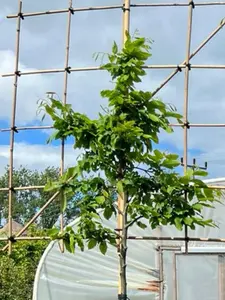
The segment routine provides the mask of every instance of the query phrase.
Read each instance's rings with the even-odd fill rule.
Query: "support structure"
[[[225,128],[225,123],[213,124],[205,124],[189,123],[188,114],[189,78],[191,70],[200,69],[218,69],[225,70],[225,65],[207,65],[191,64],[191,60],[209,43],[225,25],[225,21],[223,19],[212,32],[208,34],[207,38],[201,42],[197,48],[191,53],[191,43],[193,14],[195,10],[204,7],[216,6],[225,7],[225,1],[203,2],[185,1],[177,3],[143,3],[135,4],[130,0],[121,0],[121,5],[111,5],[74,8],[72,0],[68,0],[68,7],[64,9],[26,13],[22,12],[22,0],[18,0],[18,13],[6,17],[9,19],[17,19],[15,57],[15,66],[13,71],[0,75],[3,77],[13,77],[12,113],[11,118],[10,128],[0,128],[0,133],[5,132],[10,132],[9,163],[9,180],[7,188],[0,187],[0,191],[8,193],[8,221],[9,225],[8,230],[8,238],[0,238],[0,241],[8,241],[8,244],[2,250],[8,249],[8,253],[12,254],[12,245],[13,241],[47,239],[49,237],[23,237],[21,236],[27,229],[59,195],[59,193],[55,193],[24,227],[14,238],[12,235],[12,221],[13,199],[15,192],[21,190],[39,190],[45,186],[35,186],[15,187],[13,181],[14,143],[15,135],[21,131],[30,130],[34,130],[53,129],[52,125],[40,126],[24,126],[18,127],[16,124],[16,115],[17,93],[20,76],[29,76],[41,74],[47,74],[64,73],[64,83],[62,101],[65,104],[69,102],[67,95],[69,74],[73,72],[100,72],[100,66],[78,67],[69,65],[70,51],[71,27],[73,15],[83,11],[88,11],[92,12],[102,10],[117,10],[119,14],[122,11],[123,24],[122,29],[122,38],[123,44],[126,40],[126,32],[130,32],[130,24],[132,21],[132,11],[135,9],[147,9],[164,7],[170,9],[179,9],[179,7],[187,7],[188,11],[187,37],[186,40],[186,54],[184,60],[176,65],[146,65],[144,69],[172,69],[171,73],[160,85],[153,93],[153,97],[176,76],[184,70],[184,99],[183,124],[169,124],[173,127],[183,127],[183,142],[184,147],[182,164],[184,171],[190,166],[188,160],[188,130],[191,128]],[[64,68],[39,70],[33,70],[23,71],[19,70],[20,48],[21,23],[27,19],[40,16],[47,17],[55,14],[65,14],[67,21],[65,55]],[[185,248],[187,254],[188,252],[188,241],[211,242],[218,242],[225,243],[225,239],[206,238],[189,238],[187,227],[185,227],[185,237],[145,237],[147,236],[138,237],[128,236],[128,239],[137,240],[178,241],[185,241]],[[62,175],[64,171],[65,141],[62,139],[61,148],[60,172]],[[118,205],[121,212],[124,208],[124,197],[121,196],[118,200]],[[118,229],[122,230],[123,219],[121,214],[119,214],[118,221]],[[216,186],[210,185],[209,188],[225,189],[225,186]],[[61,215],[61,230],[63,230],[63,215]],[[119,281],[119,294],[121,294],[121,284]],[[63,244],[60,249],[64,251]]]

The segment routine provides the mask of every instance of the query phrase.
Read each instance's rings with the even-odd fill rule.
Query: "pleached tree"
[[[155,148],[159,141],[159,133],[163,130],[171,134],[173,130],[170,125],[170,118],[182,123],[182,116],[159,99],[152,97],[152,92],[139,90],[134,84],[141,82],[142,76],[146,75],[144,64],[151,55],[150,41],[142,37],[131,38],[127,33],[127,39],[123,49],[119,51],[116,43],[113,44],[112,51],[108,56],[108,62],[100,67],[110,73],[114,84],[112,90],[101,90],[101,96],[108,99],[108,105],[96,119],[90,119],[87,115],[75,112],[69,104],[63,105],[59,100],[51,99],[42,102],[41,106],[52,119],[55,132],[52,139],[66,139],[74,136],[74,149],[82,149],[82,154],[77,161],[75,166],[71,168],[57,181],[48,183],[46,190],[56,190],[60,191],[63,210],[67,206],[66,202],[73,194],[78,193],[82,194],[82,199],[76,203],[80,216],[76,231],[69,227],[62,233],[52,229],[52,238],[63,238],[67,249],[72,252],[77,247],[84,251],[86,244],[89,249],[99,246],[100,251],[105,255],[108,244],[118,246],[120,267],[120,278],[121,290],[117,299],[127,299],[126,260],[128,254],[127,243],[128,229],[135,224],[145,230],[146,226],[146,219],[152,230],[160,225],[174,225],[180,231],[185,225],[194,230],[196,225],[205,226],[215,226],[213,220],[205,220],[200,212],[206,206],[212,207],[219,194],[206,186],[198,176],[206,176],[206,172],[199,170],[189,170],[183,177],[175,170],[179,165],[178,155],[165,153]],[[103,226],[101,222],[101,216],[109,220],[114,214],[119,218],[120,230],[116,232]],[[102,210],[102,215],[98,212]]]

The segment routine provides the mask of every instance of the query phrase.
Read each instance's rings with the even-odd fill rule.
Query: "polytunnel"
[[[184,241],[162,240],[154,240],[128,239],[128,246],[127,270],[128,296],[130,300],[225,300],[225,243],[225,207],[223,203],[224,195],[221,203],[216,203],[215,209],[205,208],[203,213],[205,218],[212,218],[219,227],[196,227],[196,230],[188,230],[188,236],[190,240],[188,244],[188,253],[185,253]],[[110,246],[105,256],[96,248],[82,252],[77,249],[75,254],[60,251],[58,241],[52,241],[45,251],[39,263],[36,274],[33,295],[33,300],[79,300],[117,300],[118,274],[118,255],[115,247]],[[171,226],[165,226],[152,230],[148,227],[145,231],[134,225],[129,230],[129,236],[174,237],[184,237],[184,233]],[[108,221],[102,218],[103,224],[114,230],[117,226],[116,217]],[[225,178],[206,180],[208,185],[225,185]],[[76,228],[77,219],[69,225]]]

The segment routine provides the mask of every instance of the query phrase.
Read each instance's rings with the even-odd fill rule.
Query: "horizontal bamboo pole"
[[[23,186],[19,187],[15,187],[12,189],[16,191],[25,190],[35,190],[42,189],[46,186],[42,185],[38,185],[40,186],[27,186],[21,187]],[[9,191],[9,187],[5,187],[7,188],[0,188],[0,191]]]
[[[212,189],[216,189],[221,190],[225,189],[225,186],[221,185],[220,186],[218,185],[208,185],[208,188]]]
[[[186,3],[148,3],[132,4],[129,6],[134,7],[168,7],[186,7],[190,5],[188,2]],[[225,5],[225,3],[224,1],[220,1],[212,2],[208,1],[210,2],[194,2],[194,6],[210,6]]]
[[[182,237],[162,237],[144,236],[128,236],[128,239],[131,240],[144,240],[163,241],[185,241],[187,238],[189,242],[190,241],[208,242],[212,242],[225,243],[225,238],[204,238],[186,237],[188,238]],[[51,238],[49,237],[29,237],[23,236],[25,237],[14,237],[14,240],[16,241],[20,241],[39,240],[51,240]],[[8,240],[7,236],[6,238],[0,238],[0,241],[8,241]]]
[[[194,64],[192,65],[191,63],[190,67],[192,68],[199,69],[225,69],[225,65],[200,65]]]
[[[23,71],[19,71],[19,76],[32,75],[46,74],[61,73],[66,72],[66,70],[62,68],[58,69],[51,69],[39,70]],[[146,65],[142,67],[145,69],[176,69],[175,72],[178,72],[177,69],[182,69],[186,68],[186,65],[184,64],[177,65],[173,64],[174,65]],[[192,64],[191,63],[190,68],[195,69],[225,69],[225,65],[202,65]],[[92,71],[101,70],[101,66],[91,66],[89,67],[69,68],[69,72],[79,72]],[[10,72],[12,73],[9,73],[1,74],[1,77],[10,77],[15,76],[15,73]]]
[[[54,127],[50,125],[48,126],[30,126],[20,127],[16,127],[17,132],[18,131],[29,130],[37,130],[50,129],[54,128]],[[2,128],[1,127],[0,132],[7,132],[11,131],[11,128]]]
[[[112,5],[110,6],[98,6],[88,7],[76,8],[72,8],[71,11],[74,13],[84,11],[91,11],[104,10],[121,9],[124,7],[121,5]],[[51,10],[39,12],[33,12],[23,13],[22,16],[25,17],[31,17],[35,16],[48,15],[64,13],[68,13],[71,10],[69,9],[67,8],[65,9]],[[9,19],[18,17],[18,14],[11,14],[13,15],[8,15],[7,18]]]
[[[185,64],[181,65],[178,65],[173,64],[169,65],[146,65],[142,68],[147,69],[174,69],[179,68],[183,69],[187,67],[186,66]]]
[[[225,243],[225,238],[221,239],[217,238],[204,238],[186,237],[188,238],[182,237],[162,237],[144,236],[128,236],[128,239],[131,240],[148,240],[165,241],[185,241],[187,240],[191,242],[191,241],[208,242],[212,242]]]
[[[191,123],[187,125],[189,126],[187,127],[197,127],[201,128],[208,127],[206,128],[211,127],[225,127],[225,124],[199,124]],[[180,124],[176,123],[178,124],[170,124],[171,127],[182,127],[186,125],[184,124]]]
[[[21,237],[15,237],[14,240],[17,241],[31,241],[46,240],[51,240],[51,238],[49,237],[34,237],[25,236]],[[3,238],[0,238],[0,241],[7,241],[10,239],[7,237]]]
[[[45,74],[58,73],[62,73],[68,71],[66,70],[61,68],[59,69],[55,69],[37,70],[26,71],[20,72],[19,70],[19,75],[17,76],[28,75],[32,75]],[[96,66],[92,67],[85,67],[73,68],[69,68],[69,72],[74,72],[87,71],[91,71],[100,70],[100,66]],[[7,73],[0,76],[4,77],[8,77],[15,76],[15,73]]]
[[[33,190],[44,189],[45,185],[42,185],[38,186],[29,186],[19,187],[15,187],[12,189],[16,191],[25,190]],[[213,189],[211,188],[215,189],[213,188],[218,189],[225,189],[225,186],[209,185],[208,184],[208,188]],[[0,188],[0,192],[3,191],[1,192],[9,191],[9,188],[7,187],[5,188]]]
[[[17,132],[18,131],[29,130],[40,130],[47,129],[51,129],[55,128],[51,125],[47,125],[49,126],[34,126],[16,127]],[[200,127],[198,128],[205,127],[225,127],[225,124],[215,124],[199,123],[200,124],[195,123],[191,123],[187,125],[190,127]],[[183,124],[175,123],[171,123],[170,126],[173,127],[181,127],[185,125]],[[12,130],[9,128],[0,128],[0,132],[9,132]]]

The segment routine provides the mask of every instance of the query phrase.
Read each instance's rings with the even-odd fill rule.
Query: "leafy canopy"
[[[150,42],[141,36],[133,39],[127,34],[127,40],[122,50],[119,51],[116,43],[113,44],[112,53],[108,55],[108,62],[100,68],[109,72],[114,83],[112,89],[101,90],[101,96],[108,99],[108,106],[99,114],[97,119],[91,119],[86,115],[73,111],[72,106],[53,99],[40,103],[41,107],[52,118],[55,132],[51,139],[65,139],[69,137],[74,137],[74,149],[81,149],[82,153],[78,159],[75,167],[69,169],[59,181],[47,184],[46,190],[60,190],[64,209],[66,205],[66,199],[74,193],[82,193],[82,200],[77,203],[80,213],[80,219],[75,232],[69,226],[64,233],[59,234],[54,229],[53,238],[63,237],[68,250],[73,252],[76,244],[83,250],[86,240],[90,249],[99,244],[101,252],[105,253],[107,249],[107,243],[115,244],[116,233],[111,230],[102,226],[98,208],[102,209],[104,218],[108,219],[119,211],[115,201],[118,195],[124,192],[128,195],[128,203],[126,209],[128,216],[127,228],[135,223],[143,229],[147,226],[141,222],[142,218],[148,220],[152,229],[160,225],[175,225],[180,231],[185,224],[193,230],[196,225],[205,226],[215,226],[212,220],[205,220],[200,212],[205,207],[212,207],[215,200],[215,191],[206,187],[208,186],[195,176],[204,176],[208,174],[200,170],[190,170],[182,177],[176,171],[176,167],[179,166],[178,155],[165,153],[153,148],[159,141],[159,133],[163,130],[171,134],[172,129],[169,124],[171,118],[181,122],[182,116],[159,99],[153,98],[151,92],[137,89],[136,85],[146,73],[144,69],[145,61],[151,56]]]

